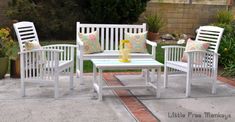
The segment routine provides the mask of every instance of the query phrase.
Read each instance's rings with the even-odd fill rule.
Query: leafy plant
[[[220,44],[219,51],[220,55],[221,55],[219,59],[219,63],[224,65],[226,67],[230,65],[228,64],[235,64],[235,57],[234,59],[235,55],[235,35],[231,34],[226,34],[228,35],[224,35],[222,39]]]
[[[163,19],[160,15],[156,14],[152,15],[154,14],[150,14],[146,16],[146,22],[148,27],[148,31],[156,33],[158,33],[161,28],[165,25],[165,23]]]
[[[226,70],[221,74],[225,76],[230,76],[234,77],[235,75],[235,64],[230,64],[224,68]]]
[[[220,57],[219,58],[219,64],[221,64],[225,67],[224,70],[225,70],[223,74],[223,75],[228,76],[235,76],[234,72],[235,68],[235,48],[235,25],[233,15],[231,11],[221,10],[223,11],[219,11],[216,15],[216,19],[217,21],[211,25],[213,25],[218,26],[224,28],[224,31],[223,36],[220,43],[219,50]]]
[[[6,57],[6,56],[10,58],[11,59],[15,59],[17,55],[17,51],[15,51],[16,47],[15,49],[15,44],[10,34],[11,34],[11,32],[9,28],[1,28],[0,31],[0,57]]]
[[[137,21],[139,16],[145,9],[148,0],[10,0],[8,9],[6,13],[9,18],[13,20],[24,21],[30,21],[34,22],[34,23],[37,28],[38,34],[40,38],[45,39],[59,39],[70,40],[75,38],[75,34],[76,28],[75,23],[78,21],[85,23],[133,23]]]
[[[224,24],[231,24],[231,23],[233,20],[233,15],[231,11],[223,10],[219,11],[216,15],[217,23]]]
[[[86,0],[83,4],[82,8],[83,8],[84,11],[83,11],[86,21],[94,23],[132,23],[137,21],[139,16],[142,12],[144,12],[148,0]]]

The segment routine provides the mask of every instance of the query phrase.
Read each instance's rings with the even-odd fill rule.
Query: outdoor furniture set
[[[58,86],[58,82],[60,73],[69,74],[70,80],[70,89],[74,89],[73,82],[74,52],[76,49],[76,73],[79,80],[80,84],[84,84],[83,77],[83,60],[91,60],[93,64],[93,88],[98,94],[98,99],[102,100],[103,89],[121,89],[144,88],[152,87],[156,92],[156,97],[160,98],[161,87],[159,84],[161,77],[161,67],[164,66],[164,87],[167,87],[167,83],[168,75],[172,73],[186,72],[187,76],[186,89],[186,97],[190,96],[191,86],[192,81],[197,75],[197,78],[210,78],[213,82],[212,93],[215,93],[216,89],[217,68],[218,60],[218,55],[217,53],[221,36],[222,38],[223,29],[218,27],[208,26],[201,26],[198,31],[197,36],[195,41],[189,40],[191,47],[187,44],[186,48],[179,46],[164,46],[165,52],[165,58],[164,65],[157,61],[156,60],[156,50],[157,44],[156,42],[152,42],[146,39],[146,24],[138,25],[108,24],[82,24],[77,21],[77,26],[76,39],[77,45],[59,44],[40,47],[39,41],[33,22],[19,22],[14,24],[14,28],[20,45],[21,71],[21,82],[22,96],[25,96],[25,82],[28,81],[41,83],[48,81],[54,82],[55,92],[55,98],[59,97]],[[126,69],[141,69],[146,81],[145,85],[117,86],[104,86],[103,81],[102,72],[105,70],[124,70]],[[130,40],[131,43],[130,52],[131,61],[127,63],[119,61],[119,48],[120,40]],[[151,53],[147,52],[146,44],[151,45]],[[154,75],[157,68],[157,79],[155,82]],[[97,69],[99,74],[97,80]],[[197,43],[196,45],[192,43]]]

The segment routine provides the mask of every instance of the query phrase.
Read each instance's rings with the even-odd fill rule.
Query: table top
[[[98,68],[120,68],[124,69],[124,68],[128,69],[129,68],[133,69],[142,68],[157,68],[163,66],[163,64],[153,59],[149,58],[144,58],[146,59],[131,59],[131,62],[127,63],[120,62],[119,59],[91,59],[92,63],[93,61],[93,65],[94,65]]]

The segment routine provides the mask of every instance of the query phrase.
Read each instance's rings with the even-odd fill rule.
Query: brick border
[[[144,105],[135,95],[134,96],[130,90],[113,90],[113,93],[117,95],[120,100],[127,109],[137,121],[144,122],[160,122],[160,120]],[[107,85],[117,85],[122,86],[124,85],[119,79],[114,76],[117,75],[137,75],[141,73],[139,72],[110,72],[108,73],[103,73],[104,78]],[[235,81],[221,76],[216,77],[222,82],[223,82],[235,87]]]
[[[127,109],[133,116],[137,121],[144,122],[160,122],[160,120],[144,105],[136,96],[132,94],[130,90],[113,90],[113,91],[118,97],[123,104]],[[137,75],[141,73],[131,72],[122,72],[116,73],[118,72],[114,72],[112,73],[105,73],[103,74],[106,84],[109,85],[115,86],[116,85],[122,86],[124,85],[120,80],[115,77],[115,75],[130,75],[132,74]]]

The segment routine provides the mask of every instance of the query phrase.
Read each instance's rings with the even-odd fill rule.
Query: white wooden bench
[[[118,58],[119,56],[118,49],[120,40],[124,40],[124,32],[134,33],[138,33],[145,32],[146,30],[146,24],[144,23],[141,25],[113,24],[82,24],[78,21],[76,24],[76,39],[78,47],[77,50],[77,55],[76,68],[77,76],[79,77],[80,83],[83,83],[83,61],[85,60],[98,59],[106,58],[104,59]],[[84,45],[80,38],[78,33],[89,33],[94,31],[98,31],[99,33],[99,38],[101,46],[101,47],[104,51],[100,53],[90,54],[84,54]],[[131,53],[131,58],[151,58],[155,59],[156,57],[156,49],[157,43],[146,40],[146,44],[150,45],[152,48],[151,53]]]

